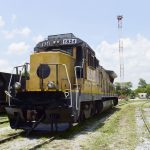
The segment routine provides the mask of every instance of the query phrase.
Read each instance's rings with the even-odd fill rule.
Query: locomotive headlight
[[[52,81],[48,81],[47,87],[49,88],[47,89],[51,89],[56,88],[56,86],[54,82]]]
[[[15,90],[19,90],[21,87],[21,86],[20,82],[16,82],[14,85]]]

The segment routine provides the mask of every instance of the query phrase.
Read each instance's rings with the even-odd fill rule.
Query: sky
[[[93,49],[96,53],[101,65],[106,69],[113,70],[118,74],[116,81],[119,81],[119,60],[118,40],[117,15],[123,15],[123,23],[122,36],[124,48],[124,81],[130,81],[133,83],[133,87],[136,87],[140,78],[145,79],[147,83],[150,83],[150,30],[149,31],[150,24],[150,8],[149,10],[150,0],[86,0],[76,0],[74,1],[66,0],[6,0],[1,0],[0,9],[0,71],[10,72],[14,66],[22,64],[25,62],[29,62],[29,56],[32,52],[36,43],[44,39],[49,35],[64,33],[71,33],[87,42]]]

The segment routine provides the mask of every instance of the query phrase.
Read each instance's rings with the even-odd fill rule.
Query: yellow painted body
[[[47,85],[48,81],[52,81],[56,84],[57,84],[56,77],[56,65],[53,64],[65,64],[67,68],[68,73],[71,84],[71,88],[73,92],[76,92],[76,88],[75,84],[76,84],[74,68],[76,59],[76,48],[74,48],[73,51],[73,56],[70,55],[59,51],[54,52],[54,51],[45,52],[35,53],[30,56],[30,79],[26,81],[26,90],[29,91],[41,91],[41,87],[40,86],[41,80],[37,75],[37,68],[38,68],[40,64],[49,64],[50,70],[50,76],[43,80],[43,90],[46,91],[65,91],[70,88],[69,85],[65,68],[63,65],[59,65],[58,68],[58,84],[56,89],[48,89]],[[96,69],[89,67],[85,62],[85,68],[86,78],[78,79],[78,82],[81,93],[92,94],[113,94],[114,92],[113,88],[113,84],[111,83],[107,74],[104,69],[96,68]]]
[[[27,85],[28,85],[26,90],[29,91],[37,91],[41,90],[40,85],[40,79],[37,75],[37,68],[38,68],[40,64],[49,64],[50,70],[50,76],[45,79],[44,80],[44,87],[43,85],[44,90],[48,90],[47,83],[48,85],[48,81],[54,81],[52,82],[56,83],[56,65],[50,65],[53,64],[66,64],[66,65],[71,83],[74,82],[74,70],[72,66],[74,66],[75,61],[73,57],[67,54],[60,52],[42,52],[40,53],[35,53],[30,56],[30,79],[26,82],[28,82]],[[68,83],[66,71],[64,66],[63,65],[59,65],[58,68],[58,84],[57,89],[60,90],[65,89],[69,89],[69,83]]]

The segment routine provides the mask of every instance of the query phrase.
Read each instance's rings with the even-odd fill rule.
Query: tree
[[[138,87],[145,88],[146,88],[147,84],[145,80],[141,78],[139,80]]]
[[[132,83],[130,82],[125,82],[124,85],[125,88],[132,88]]]
[[[132,83],[130,82],[125,82],[122,84],[122,88],[121,89],[121,84],[118,82],[115,83],[115,88],[116,92],[118,95],[119,96],[127,97],[130,96],[131,92],[132,92],[131,87],[132,89]]]
[[[119,82],[115,82],[114,86],[115,84],[115,89],[116,95],[117,93],[119,97],[121,94],[121,84]]]
[[[138,95],[138,93],[148,93],[148,91],[150,95],[150,85],[146,83],[146,81],[142,78],[139,79],[138,88],[136,89],[135,90],[136,95]]]
[[[135,90],[136,95],[138,95],[138,93],[146,93],[146,88],[143,87],[139,87],[136,89]]]
[[[150,84],[147,84],[146,89],[147,97],[149,97],[150,95]]]
[[[127,96],[129,96],[131,94],[132,90],[131,91],[132,85],[132,83],[130,82],[125,82],[123,86],[123,94]]]
[[[132,89],[130,96],[131,99],[134,99],[136,96],[135,90],[134,92]]]

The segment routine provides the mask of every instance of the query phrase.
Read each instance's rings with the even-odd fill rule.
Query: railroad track
[[[6,142],[16,138],[25,132],[20,132],[18,133],[17,133],[2,139],[0,139],[0,144],[2,144]]]
[[[8,119],[8,117],[1,117],[0,115],[0,124],[6,123],[9,122]]]
[[[55,137],[57,136],[54,136],[50,137],[44,140],[43,138],[43,140],[37,139],[37,142],[32,144],[30,142],[29,145],[26,143],[28,145],[27,147],[24,145],[25,141],[23,144],[23,148],[21,145],[21,149],[35,150],[35,149],[39,148],[44,145],[47,144],[48,144],[57,138]],[[27,139],[26,135],[27,136],[26,132],[25,131],[21,131],[21,132],[14,134],[11,136],[1,139],[0,140],[0,147],[4,145],[2,144],[7,144],[7,141],[9,144],[9,142],[13,143],[13,139],[15,144],[17,141],[19,142],[20,137],[18,137],[22,135],[23,136],[22,138],[24,139],[24,135]]]
[[[0,119],[8,119],[7,115],[6,117],[4,117],[0,116]]]
[[[8,123],[10,121],[7,120],[3,120],[5,121],[0,121],[0,124]]]
[[[38,138],[37,139],[36,143],[32,142],[34,143],[31,143],[27,144],[27,148],[25,145],[21,145],[21,149],[35,150],[36,149],[41,148],[41,147],[46,145],[47,144],[51,144],[51,142],[52,142],[58,138],[59,138],[59,134],[55,135],[52,135],[48,137],[44,140],[44,139],[42,140]],[[19,143],[19,138],[20,138],[19,136],[24,133],[27,133],[23,131],[24,132],[20,132],[16,134],[11,136],[4,139],[0,139],[0,147],[4,145],[2,144],[7,144],[7,141],[9,145],[9,142],[13,143],[13,142],[17,143],[17,140]],[[110,113],[105,116],[104,114],[103,116],[104,120],[106,116],[110,116],[112,114]],[[37,137],[34,135],[34,134],[30,136],[33,137],[31,136],[35,137],[33,136]],[[15,139],[14,141],[12,140]],[[95,126],[94,128],[96,128]],[[99,125],[99,122],[98,123]]]
[[[133,103],[131,102],[123,102],[123,103],[116,105],[118,106],[122,106],[126,104]]]
[[[46,144],[48,144],[57,138],[54,136],[52,137],[50,137],[50,138],[43,141],[44,142],[37,143],[37,144],[32,146],[27,149],[29,150],[34,150],[41,147],[42,146]]]
[[[128,101],[124,102],[118,104],[117,106],[122,106],[127,104],[131,104],[135,102],[133,99],[132,101]],[[140,100],[139,102],[141,102]],[[146,100],[146,102],[147,102],[147,101]]]
[[[141,114],[142,119],[145,125],[147,130],[149,133],[150,135],[150,128],[146,120],[146,117],[144,116],[144,112],[143,108],[145,104],[150,103],[150,101],[146,101],[148,102],[143,103],[140,108]]]

